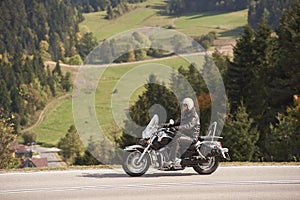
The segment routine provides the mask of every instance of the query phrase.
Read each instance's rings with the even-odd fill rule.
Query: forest
[[[70,74],[62,74],[59,64],[54,69],[50,71],[49,66],[44,66],[44,61],[52,60],[58,63],[80,64],[85,57],[98,43],[91,33],[87,33],[83,35],[79,34],[78,25],[81,16],[71,4],[67,1],[36,1],[18,0],[16,3],[9,0],[5,0],[0,3],[1,16],[0,21],[0,68],[1,72],[0,76],[1,88],[0,92],[1,96],[0,105],[6,114],[10,113],[14,113],[16,122],[16,128],[30,124],[31,116],[37,111],[42,109],[51,97],[55,97],[60,91],[69,91],[70,87],[66,86],[66,82],[70,82]]]
[[[216,51],[213,55],[213,59],[222,74],[226,89],[228,101],[228,114],[223,133],[225,145],[231,148],[233,159],[237,161],[299,161],[300,134],[300,104],[299,100],[300,90],[300,2],[293,0],[276,0],[272,1],[260,0],[243,1],[225,0],[221,1],[169,0],[165,9],[169,15],[178,15],[188,12],[219,11],[231,11],[249,8],[248,22],[234,49],[234,56],[231,58]],[[7,0],[1,0],[0,5],[1,14],[0,19],[0,124],[1,133],[0,167],[5,169],[10,161],[8,156],[13,150],[9,145],[16,137],[22,128],[31,124],[35,114],[43,109],[50,99],[72,90],[72,82],[70,73],[63,74],[59,63],[81,64],[87,55],[98,43],[92,33],[81,34],[77,25],[83,20],[83,13],[116,8],[123,3],[133,5],[139,1],[112,0],[108,1],[100,0],[87,0],[83,1],[69,0],[38,1],[20,0],[13,1]],[[174,100],[169,88],[164,87],[159,83],[145,86],[146,90],[130,109],[132,118],[139,124],[145,123],[148,119],[143,118],[148,107],[166,99],[164,95],[169,95],[169,102],[164,102],[172,115],[179,116],[178,105]],[[179,72],[185,76],[192,84],[197,92],[199,104],[202,123],[202,134],[207,126],[210,109],[210,96],[203,82],[191,65],[188,69],[180,68]],[[121,138],[117,141],[120,147],[135,141],[123,133]],[[49,59],[58,63],[52,70],[43,63]],[[85,158],[78,158],[77,163],[88,163]],[[174,81],[174,88],[178,77],[171,77]],[[157,97],[155,103],[149,94]],[[68,132],[76,132],[73,126]],[[86,156],[91,157],[86,150]],[[131,128],[131,123],[126,125]]]
[[[248,22],[252,28],[257,29],[258,27],[259,22],[260,22],[265,18],[266,18],[267,24],[271,26],[273,29],[277,29],[280,23],[280,19],[284,10],[284,9],[289,8],[292,4],[294,2],[300,2],[297,0],[277,0],[273,1],[263,0],[252,0],[249,2],[248,9],[249,7],[248,14]]]

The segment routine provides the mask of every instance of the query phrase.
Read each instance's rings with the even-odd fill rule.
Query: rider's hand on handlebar
[[[178,126],[174,126],[169,129],[174,132],[175,132],[179,130],[179,127]]]
[[[163,128],[169,128],[170,125],[167,123],[163,124],[161,124],[160,127]]]

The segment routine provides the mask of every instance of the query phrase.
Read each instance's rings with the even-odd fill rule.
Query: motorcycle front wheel
[[[208,163],[201,164],[197,164],[199,165],[193,167],[194,170],[199,174],[204,174],[208,175],[213,173],[217,169],[219,165],[219,161],[218,157],[210,157]]]
[[[138,163],[138,159],[139,161],[140,157],[142,154],[140,151],[136,151],[128,152],[126,150],[123,156],[123,161],[122,166],[124,171],[129,175],[134,177],[141,176],[146,173],[149,168],[150,164],[150,158],[148,154],[145,154],[142,160]]]

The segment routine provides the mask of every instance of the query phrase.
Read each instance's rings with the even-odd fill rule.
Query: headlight
[[[141,139],[139,142],[140,145],[144,147],[146,147],[149,143],[149,141],[145,139]]]

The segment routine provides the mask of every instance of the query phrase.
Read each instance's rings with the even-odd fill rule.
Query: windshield
[[[152,118],[151,120],[145,129],[142,133],[142,137],[145,138],[150,138],[150,137],[154,131],[155,132],[157,130],[157,126],[159,121],[159,118],[157,114],[155,114]]]

